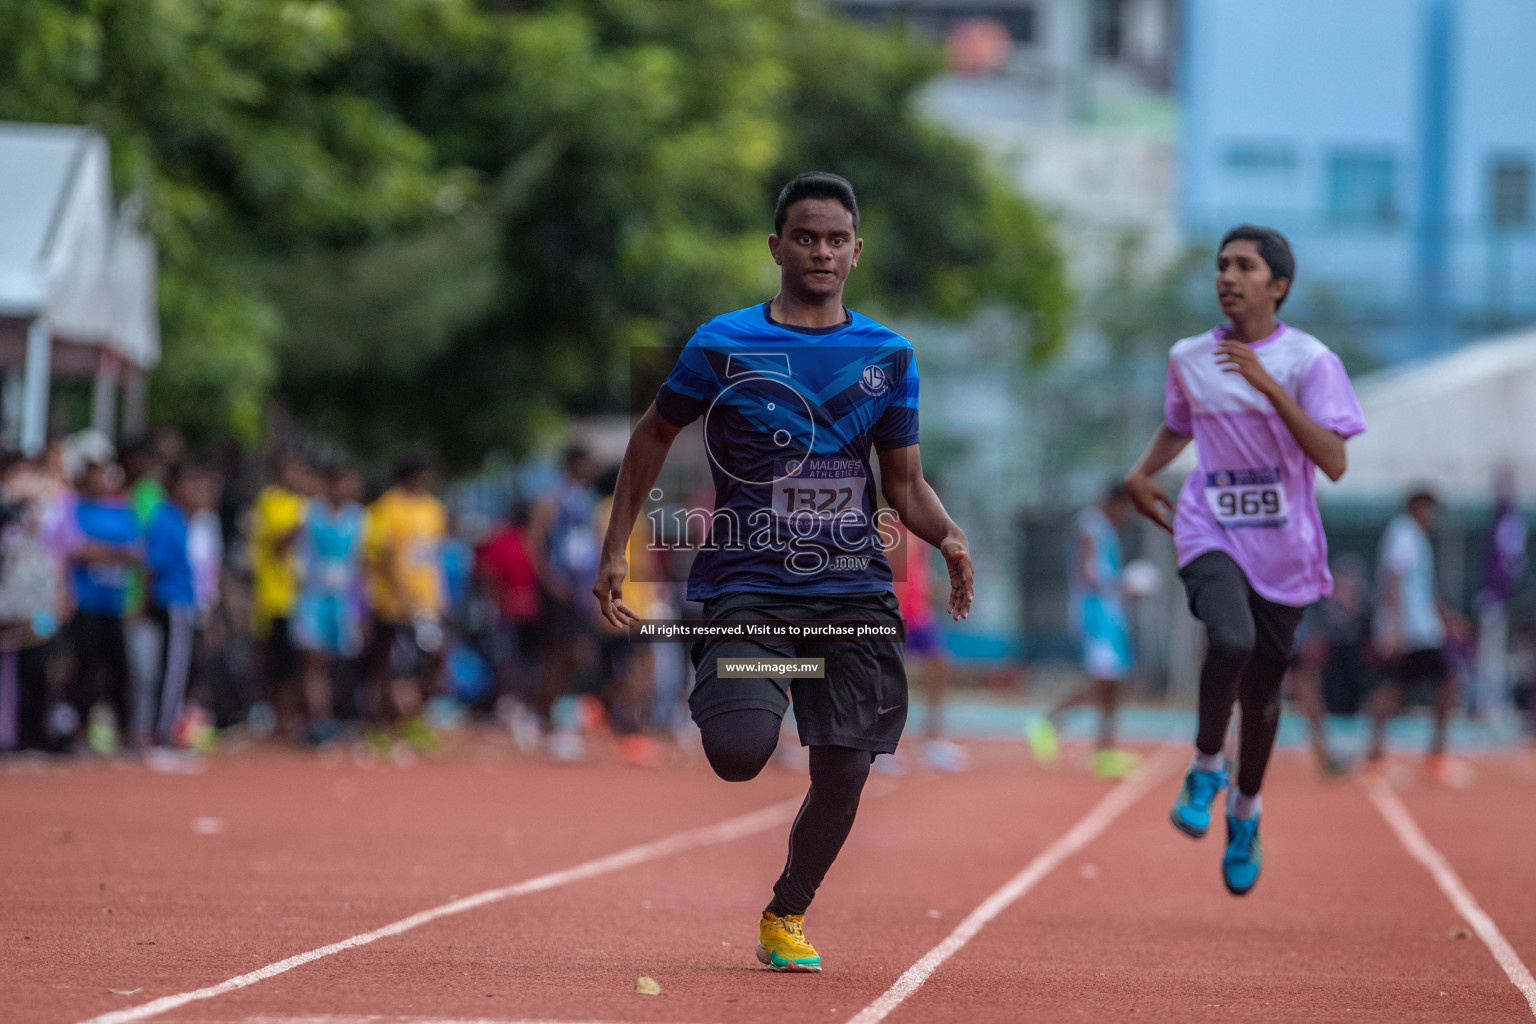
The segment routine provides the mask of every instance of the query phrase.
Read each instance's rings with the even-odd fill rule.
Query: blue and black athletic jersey
[[[679,427],[701,417],[717,497],[707,537],[690,574],[687,596],[694,601],[739,591],[847,594],[889,590],[892,577],[878,518],[870,449],[889,450],[918,444],[918,376],[911,342],[868,317],[852,312],[842,325],[825,329],[798,328],[773,321],[767,302],[721,316],[701,326],[686,346],[655,401],[660,415]]]

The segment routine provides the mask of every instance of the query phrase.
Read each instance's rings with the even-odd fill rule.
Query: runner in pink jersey
[[[1281,684],[1304,606],[1331,592],[1326,543],[1315,499],[1316,468],[1337,481],[1347,468],[1345,441],[1366,427],[1341,361],[1320,341],[1275,319],[1294,279],[1295,263],[1287,240],[1275,230],[1244,225],[1230,230],[1219,249],[1215,290],[1228,323],[1177,343],[1170,353],[1164,425],[1124,481],[1138,510],[1173,533],[1191,611],[1206,626],[1208,646],[1201,676],[1196,755],[1170,815],[1175,828],[1198,839],[1209,829],[1211,803],[1229,781],[1221,752],[1234,701],[1242,706],[1239,770],[1227,807],[1228,842],[1222,865],[1223,880],[1234,896],[1250,892],[1260,873],[1259,792],[1278,728]],[[1199,460],[1176,505],[1151,480],[1194,439]]]

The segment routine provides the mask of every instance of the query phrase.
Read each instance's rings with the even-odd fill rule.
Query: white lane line
[[[1428,841],[1403,803],[1384,781],[1377,780],[1367,788],[1369,797],[1409,854],[1429,872],[1442,892],[1485,944],[1513,984],[1525,996],[1534,1017],[1536,1015],[1536,980],[1486,912],[1482,910],[1454,870],[1436,848]]]
[[[258,969],[211,986],[164,997],[136,1006],[114,1011],[90,1019],[84,1024],[124,1024],[145,1020],[192,1002],[214,998],[281,974],[318,959],[391,937],[438,919],[515,897],[541,892],[616,871],[698,847],[721,844],[761,832],[791,820],[803,800],[799,797],[726,821],[685,831],[572,867],[501,888],[487,890],[418,913],[382,927],[266,965]]]
[[[1135,774],[1114,788],[1066,833],[1057,839],[1008,882],[979,905],[942,941],[905,972],[881,995],[849,1020],[847,1024],[877,1024],[917,991],[940,966],[957,952],[987,924],[1024,895],[1066,859],[1082,849],[1101,834],[1116,818],[1129,808],[1179,762],[1180,753],[1167,751],[1151,759]]]
[[[241,1019],[237,1021],[211,1022],[207,1024],[623,1024],[623,1022],[529,1019],[508,1020],[504,1019],[429,1017],[408,1017],[377,1015],[327,1015],[281,1016],[260,1015]]]

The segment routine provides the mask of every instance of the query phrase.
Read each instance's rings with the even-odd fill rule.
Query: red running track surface
[[[132,763],[10,764],[0,776],[0,1020],[65,1024],[211,985],[482,890],[499,887],[799,797],[805,777],[773,767],[749,785],[718,782],[697,759],[650,771],[608,761],[578,766],[539,764],[488,744],[469,744],[443,760],[399,768],[276,750],[213,758],[202,775],[156,775]],[[854,832],[806,922],[827,966],[822,975],[773,975],[754,961],[755,921],[784,856],[786,824],[468,910],[151,1018],[160,1021],[415,1020],[669,1022],[847,1021],[869,1005],[978,905],[1073,827],[1114,787],[1077,772],[1039,770],[1016,744],[977,744],[978,767],[960,775],[873,776]],[[1250,897],[1234,900],[1219,884],[1220,834],[1192,842],[1167,825],[1175,771],[981,930],[887,1018],[890,1022],[1127,1021],[1533,1021],[1528,1002],[1379,815],[1360,783],[1321,783],[1301,755],[1281,753],[1265,789],[1265,878]],[[1527,966],[1536,963],[1536,756],[1516,753],[1478,758],[1472,787],[1458,790],[1415,783],[1398,796]],[[641,974],[660,982],[660,997],[634,994]]]

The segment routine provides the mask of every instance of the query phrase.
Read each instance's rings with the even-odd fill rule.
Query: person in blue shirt
[[[196,642],[196,590],[188,543],[190,517],[200,510],[214,505],[212,476],[204,468],[183,463],[171,466],[166,479],[167,497],[151,513],[145,535],[145,563],[149,578],[145,616],[158,632],[160,656],[154,717],[151,722],[152,741],[161,747],[174,744],[176,726],[181,717],[189,683]]]
[[[704,602],[704,619],[716,625],[769,623],[788,632],[807,620],[836,620],[895,625],[897,636],[876,642],[797,641],[740,635],[696,641],[691,652],[697,680],[688,702],[711,766],[726,781],[748,781],[760,772],[777,746],[782,716],[793,702],[800,741],[810,748],[810,790],[791,830],[788,860],[759,923],[758,959],[778,971],[820,971],[820,956],[803,935],[803,915],[851,828],[874,755],[894,752],[907,716],[907,692],[898,610],[881,530],[882,515],[897,514],[910,531],[944,554],[950,577],[949,614],[966,618],[974,595],[968,542],[923,477],[918,445],[918,380],[913,347],[904,337],[842,305],[844,286],[862,251],[856,195],[849,181],[816,171],[791,180],[779,194],[768,248],[780,271],[780,291],[770,301],[718,317],[698,329],[632,435],[623,461],[593,590],[605,619],[620,629],[640,621],[622,598],[628,539],[674,440],[684,427],[700,417],[716,493],[715,508],[691,513],[709,524],[688,582],[688,598]],[[748,658],[753,665],[788,659],[823,658],[824,678],[786,678],[774,668],[739,673],[721,661]],[[871,448],[880,460],[879,492],[890,508],[878,509]]]
[[[1124,778],[1139,764],[1137,757],[1117,748],[1116,720],[1121,691],[1132,666],[1129,625],[1125,606],[1119,531],[1132,521],[1135,512],[1122,485],[1110,486],[1099,502],[1081,510],[1074,520],[1066,552],[1072,623],[1082,645],[1082,661],[1088,684],[1063,698],[1047,715],[1032,721],[1027,735],[1037,760],[1048,767],[1054,765],[1058,751],[1057,730],[1066,711],[1095,704],[1101,714],[1092,770],[1103,778]]]
[[[362,584],[365,511],[353,494],[353,475],[339,465],[321,469],[322,492],[309,500],[296,543],[301,579],[299,596],[295,608],[294,641],[305,654],[305,691],[309,720],[305,740],[319,745],[335,739],[340,729],[334,717],[334,673],[339,662],[358,657],[363,648],[362,615],[356,595]]]
[[[133,572],[141,558],[141,532],[136,514],[127,498],[113,489],[111,477],[114,468],[98,462],[83,467],[78,483],[79,499],[74,510],[79,539],[70,556],[70,580],[76,609],[71,625],[76,666],[71,686],[70,699],[83,729],[93,705],[103,699],[116,719],[117,736],[125,736],[128,723],[128,667],[124,628],[127,594]]]

